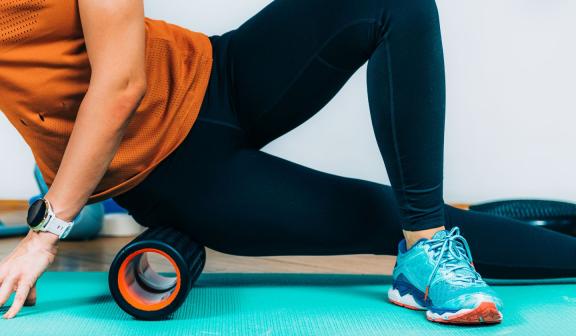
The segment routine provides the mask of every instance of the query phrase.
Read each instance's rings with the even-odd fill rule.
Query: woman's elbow
[[[131,100],[135,104],[139,104],[144,97],[146,93],[147,87],[147,81],[145,76],[130,80],[125,90],[125,94],[127,99]]]
[[[120,91],[118,97],[118,106],[120,111],[130,115],[134,112],[141,102],[144,97],[146,93],[147,87],[147,81],[143,78],[139,79],[130,80]]]
[[[135,81],[127,85],[123,85],[119,87],[113,88],[109,85],[107,90],[95,90],[100,92],[94,95],[95,100],[90,101],[100,101],[100,110],[104,107],[106,111],[106,115],[109,125],[115,125],[118,131],[123,130],[128,124],[137,110],[146,92],[146,81]],[[102,106],[102,101],[100,97],[105,97],[106,103],[106,107]]]

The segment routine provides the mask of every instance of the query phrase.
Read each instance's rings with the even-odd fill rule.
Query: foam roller
[[[119,251],[111,265],[109,273],[109,285],[112,296],[117,303],[124,311],[138,319],[151,320],[161,319],[176,311],[185,300],[204,267],[206,257],[204,247],[196,243],[185,234],[171,227],[161,227],[147,230]],[[155,253],[167,259],[175,270],[175,277],[154,271],[150,265],[147,255]]]

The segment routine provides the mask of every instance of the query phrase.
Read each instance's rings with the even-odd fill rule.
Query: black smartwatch
[[[50,232],[57,235],[60,238],[65,238],[68,234],[75,222],[68,222],[56,217],[51,204],[46,199],[42,198],[31,204],[28,211],[27,222],[31,229],[36,232]]]

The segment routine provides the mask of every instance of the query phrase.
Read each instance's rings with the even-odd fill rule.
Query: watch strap
[[[73,224],[73,222],[67,222],[56,217],[56,216],[52,215],[50,219],[48,217],[46,226],[44,227],[42,231],[50,232],[55,234],[59,236],[59,238],[65,238]]]

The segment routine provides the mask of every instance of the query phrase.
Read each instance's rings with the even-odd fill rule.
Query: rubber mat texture
[[[106,273],[46,273],[38,283],[38,304],[34,307],[26,307],[14,320],[0,320],[0,335],[18,336],[23,335],[112,335],[116,336],[143,335],[398,335],[523,335],[576,335],[576,285],[496,286],[496,290],[505,301],[504,324],[493,326],[468,327],[448,326],[428,322],[423,312],[407,310],[390,304],[385,297],[390,284],[390,278],[385,276],[274,274],[203,274],[181,309],[166,320],[150,322],[136,320],[123,312],[115,303],[109,293]]]

